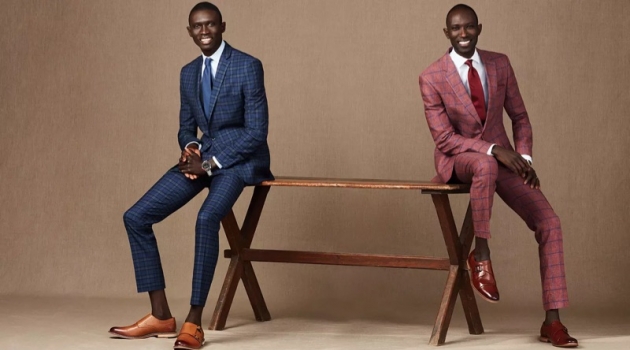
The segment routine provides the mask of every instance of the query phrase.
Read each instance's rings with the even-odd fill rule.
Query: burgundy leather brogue
[[[147,315],[132,325],[121,327],[112,327],[109,331],[113,336],[128,339],[142,339],[151,337],[166,338],[173,338],[177,336],[176,329],[176,322],[174,317],[166,320],[160,320],[150,314]]]
[[[182,327],[173,348],[176,350],[194,350],[199,349],[203,346],[205,342],[204,333],[201,327],[194,324],[190,322],[186,322]]]
[[[569,348],[578,346],[578,341],[574,338],[569,335],[567,329],[559,320],[555,320],[549,325],[545,325],[544,322],[541,328],[539,340],[543,342],[551,343],[553,346]]]
[[[471,276],[471,283],[475,290],[486,300],[490,302],[495,303],[499,301],[499,293],[496,284],[492,267],[490,260],[478,262],[474,258],[474,249],[470,254],[467,261]]]

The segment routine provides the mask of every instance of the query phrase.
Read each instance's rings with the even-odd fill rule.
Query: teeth
[[[201,42],[205,44],[206,44],[210,43],[211,39],[207,38],[203,38],[202,40],[201,38]]]

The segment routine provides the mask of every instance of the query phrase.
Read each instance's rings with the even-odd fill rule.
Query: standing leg
[[[164,289],[165,285],[157,243],[153,230],[152,225],[161,221],[189,201],[207,185],[207,179],[189,180],[175,168],[172,168],[134,205],[125,213],[123,217],[131,248],[138,292],[149,292],[152,312],[131,326],[117,327],[111,327],[110,332],[113,336],[134,339],[138,339],[155,336],[160,337],[174,337],[176,333],[176,323],[170,312]]]
[[[532,189],[529,185],[523,184],[524,180],[517,175],[502,166],[499,170],[499,176],[497,182],[497,192],[506,203],[525,221],[529,228],[535,232],[535,237],[539,245],[540,270],[543,294],[543,306],[546,311],[546,316],[540,330],[540,341],[549,342],[558,347],[578,347],[578,341],[569,335],[567,328],[560,322],[558,309],[569,306],[564,267],[563,240],[560,220],[545,197],[539,189]]]
[[[245,184],[238,176],[224,173],[212,177],[208,195],[199,212],[196,227],[196,236],[195,259],[192,287],[191,306],[191,311],[186,321],[201,326],[201,313],[205,304],[213,277],[218,257],[219,245],[218,235],[221,220],[227,215],[242,192]]]
[[[196,236],[194,266],[192,286],[191,305],[189,313],[182,327],[175,343],[174,349],[199,349],[204,343],[204,335],[201,325],[202,314],[213,277],[218,257],[219,245],[218,235],[221,220],[226,216],[240,195],[245,185],[242,179],[235,175],[224,173],[220,173],[210,178],[209,193],[199,212],[196,225]]]
[[[172,168],[135,204],[124,214],[123,218],[130,242],[138,292],[144,292],[164,289],[165,285],[158,248],[152,225],[161,221],[184,205],[204,188],[207,184],[204,179],[194,180],[189,180],[176,168]]]
[[[528,185],[523,184],[523,179],[506,168],[500,166],[497,184],[497,192],[507,205],[515,211],[525,222],[529,228],[535,232],[535,237],[539,245],[540,268],[543,293],[543,305],[546,310],[554,310],[568,306],[568,297],[565,276],[562,232],[559,218],[543,194],[539,189],[533,189]]]

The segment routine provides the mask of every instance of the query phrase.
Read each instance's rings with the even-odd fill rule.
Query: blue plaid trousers
[[[198,213],[195,230],[195,246],[194,267],[190,305],[205,305],[217,262],[219,249],[218,236],[221,219],[229,212],[243,190],[245,184],[241,178],[236,175],[224,172],[210,177],[204,177],[194,180],[187,179],[175,166],[168,171],[146,194],[123,215],[123,219],[130,243],[138,293],[164,289],[165,284],[161,262],[156,239],[152,225],[161,221],[180,208],[205,188],[209,188],[208,195]]]

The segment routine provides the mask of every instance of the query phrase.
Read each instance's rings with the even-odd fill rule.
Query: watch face
[[[202,169],[206,171],[210,170],[211,168],[211,166],[209,162],[208,161],[204,161],[203,163],[202,161]]]

